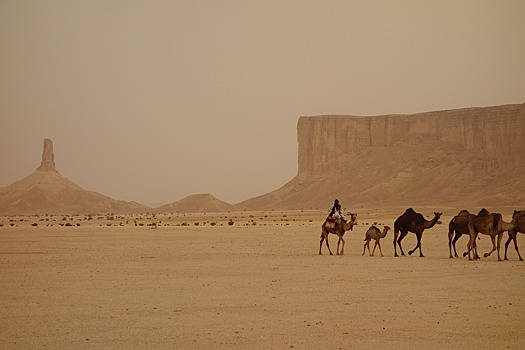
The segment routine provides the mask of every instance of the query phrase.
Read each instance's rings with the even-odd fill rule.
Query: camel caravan
[[[467,249],[463,254],[464,257],[468,256],[469,260],[475,260],[479,259],[476,242],[480,233],[491,237],[493,247],[491,251],[483,255],[488,257],[497,250],[498,261],[502,261],[500,254],[501,241],[505,230],[509,236],[505,244],[504,260],[508,260],[507,255],[508,246],[512,240],[520,261],[523,261],[517,243],[517,232],[525,233],[525,210],[514,210],[511,222],[505,222],[500,213],[492,213],[483,208],[477,215],[471,213],[466,210],[462,210],[450,220],[448,234],[449,258],[459,258],[456,248],[456,243],[462,235],[468,236]],[[422,235],[425,230],[434,227],[441,217],[442,212],[434,212],[434,217],[430,220],[426,220],[422,214],[415,212],[412,208],[408,209],[394,221],[394,236],[393,240],[394,250],[394,257],[398,257],[398,246],[401,255],[405,255],[402,245],[402,241],[409,232],[414,233],[417,239],[417,245],[407,253],[411,255],[419,248],[419,256],[424,257],[421,244]],[[347,220],[342,213],[339,201],[335,200],[334,204],[323,224],[320,240],[319,255],[322,255],[322,246],[324,241],[330,254],[333,255],[328,242],[329,234],[335,234],[338,238],[336,254],[340,255],[344,254],[344,235],[346,231],[351,231],[357,222],[357,214],[349,212],[350,218]],[[391,227],[385,225],[382,231],[374,225],[366,230],[362,256],[368,248],[369,256],[374,256],[376,247],[379,247],[381,257],[383,257],[380,240],[386,236]],[[371,253],[369,244],[372,239],[376,241]]]

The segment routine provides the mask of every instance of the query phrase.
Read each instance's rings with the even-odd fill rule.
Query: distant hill
[[[210,194],[194,194],[186,197],[178,201],[160,207],[155,210],[161,212],[178,212],[199,213],[218,212],[222,212],[234,210],[234,206],[218,199]]]
[[[298,124],[298,175],[277,190],[235,205],[237,209],[287,209],[328,208],[336,197],[348,208],[399,206],[447,206],[455,208],[515,206],[517,210],[525,205],[525,112],[525,104],[480,108],[472,108],[407,115],[393,115],[366,117],[352,116],[328,116],[300,117]]]
[[[137,203],[116,200],[98,193],[85,190],[61,175],[56,169],[54,161],[53,147],[50,139],[45,139],[44,144],[44,150],[40,167],[30,175],[6,187],[0,188],[0,214],[4,215],[25,214],[80,214],[127,213],[148,211],[148,208]]]

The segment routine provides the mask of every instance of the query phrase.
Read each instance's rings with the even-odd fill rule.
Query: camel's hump
[[[478,214],[478,216],[483,215],[489,215],[490,213],[489,211],[484,208],[483,209],[482,208]]]
[[[458,216],[469,216],[471,215],[469,211],[464,209],[465,210],[461,210],[458,214]]]

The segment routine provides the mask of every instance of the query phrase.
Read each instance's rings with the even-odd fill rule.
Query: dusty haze
[[[59,172],[82,187],[114,198],[150,204],[168,204],[192,193],[209,193],[232,204],[274,190],[297,175],[296,127],[299,116],[332,114],[379,115],[522,103],[525,89],[524,3],[516,1],[459,1],[431,4],[412,1],[372,4],[367,1],[275,1],[253,2],[227,1],[128,1],[124,3],[100,1],[1,1],[0,6],[0,126],[3,131],[0,140],[0,188],[32,173],[40,160],[41,140],[48,137],[55,143],[55,160]]]

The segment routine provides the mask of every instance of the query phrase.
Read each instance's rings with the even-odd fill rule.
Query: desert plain
[[[0,218],[0,265],[1,349],[233,349],[523,349],[525,342],[525,263],[519,261],[513,246],[509,246],[508,261],[498,262],[496,253],[477,261],[449,257],[447,232],[452,213],[443,215],[437,225],[424,232],[422,242],[424,259],[417,255],[393,258],[392,230],[381,242],[384,258],[377,249],[374,256],[362,255],[365,231],[371,224],[392,226],[397,213],[372,210],[358,211],[358,224],[345,235],[345,254],[330,256],[323,245],[323,255],[318,255],[321,226],[326,213],[313,210],[277,211],[248,211],[196,214],[70,215],[13,216]],[[481,254],[492,248],[489,237],[483,235],[477,245]],[[415,234],[409,234],[403,242],[405,253],[416,245]],[[459,255],[465,250],[467,238],[462,236],[457,245]],[[338,238],[330,234],[330,245],[335,255]],[[502,212],[505,220],[510,221],[510,213]],[[524,238],[517,236],[522,251]],[[432,214],[431,209],[421,209],[428,216]]]

